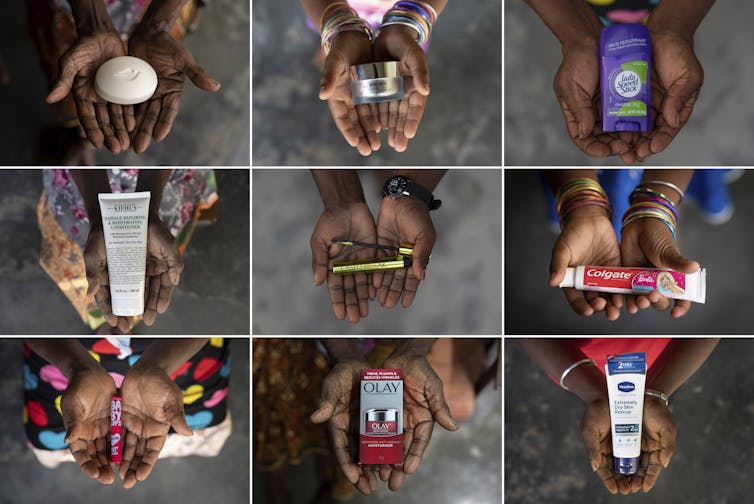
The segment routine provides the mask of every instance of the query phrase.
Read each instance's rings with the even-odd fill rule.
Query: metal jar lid
[[[377,421],[375,422],[396,421],[397,419],[397,409],[372,409],[366,410],[366,418],[368,422]]]
[[[374,103],[399,100],[404,97],[404,84],[397,61],[388,61],[363,64],[350,67],[351,86],[352,98],[354,104]]]

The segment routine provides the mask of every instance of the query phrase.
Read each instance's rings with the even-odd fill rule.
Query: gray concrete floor
[[[117,481],[111,486],[102,485],[86,477],[75,463],[66,463],[53,470],[40,465],[28,446],[21,418],[23,408],[22,355],[20,339],[0,339],[0,396],[2,405],[0,447],[0,469],[3,475],[3,490],[0,494],[0,504],[23,504],[55,501],[59,502],[94,503],[110,502],[122,504],[152,502],[171,504],[202,502],[216,502],[243,504],[249,501],[249,339],[242,338],[232,342],[231,350],[232,368],[229,402],[233,425],[233,432],[218,456],[214,458],[190,457],[159,460],[149,478],[129,491],[124,490]]]
[[[427,56],[431,74],[431,93],[419,131],[402,154],[388,147],[386,133],[381,134],[382,149],[365,158],[347,144],[333,122],[326,104],[318,99],[320,69],[312,62],[320,41],[317,34],[307,28],[300,4],[294,0],[277,1],[257,0],[253,8],[253,126],[253,165],[501,165],[501,2],[494,0],[478,0],[470,10],[462,2],[450,2],[437,21]]]
[[[219,196],[218,204],[219,220],[215,225],[197,229],[184,256],[185,266],[180,285],[175,291],[168,312],[159,316],[151,329],[140,323],[136,328],[136,334],[249,334],[249,170],[216,170]],[[36,206],[42,190],[42,176],[39,170],[0,170],[3,183],[0,187],[0,272],[0,334],[89,334],[88,330],[66,298],[39,265],[40,239],[36,215]]]
[[[747,57],[746,48],[754,45],[754,32],[750,29],[749,21],[754,15],[754,3],[717,2],[699,27],[695,39],[696,55],[704,67],[705,82],[691,119],[678,136],[663,153],[649,158],[646,162],[653,165],[749,165],[754,159],[754,151],[749,140],[754,132],[751,110],[754,105],[747,83],[754,79],[754,59]],[[523,2],[505,1],[505,165],[620,165],[618,158],[600,159],[591,158],[575,147],[568,136],[560,109],[553,94],[552,81],[562,59],[560,44],[535,13]]]
[[[751,232],[751,220],[754,215],[754,201],[750,196],[754,186],[754,172],[748,171],[730,187],[736,212],[728,223],[718,226],[706,224],[691,201],[682,203],[679,242],[680,251],[690,258],[699,261],[707,270],[707,304],[693,303],[690,311],[682,319],[672,319],[667,311],[645,310],[633,316],[623,310],[618,321],[610,322],[601,314],[590,317],[581,317],[573,312],[559,289],[548,287],[549,266],[552,248],[558,237],[548,227],[545,191],[535,170],[506,169],[505,174],[505,330],[507,334],[752,334],[752,324],[747,301],[750,297],[747,281],[754,275],[749,252],[754,244],[754,237]]]
[[[378,491],[370,496],[358,495],[347,502],[355,504],[382,504],[389,503],[416,504],[430,502],[460,504],[497,504],[502,502],[501,487],[502,462],[501,443],[502,412],[501,392],[490,385],[483,390],[477,398],[474,415],[455,432],[449,432],[436,425],[421,465],[416,473],[407,477],[401,489],[392,493],[384,482],[378,481]],[[291,496],[290,503],[312,503],[322,482],[318,479],[316,466],[323,460],[310,456],[305,458],[300,466],[289,466],[286,479]],[[253,489],[253,503],[258,504],[276,504],[266,498],[264,474],[254,470]]]
[[[750,475],[749,462],[754,454],[754,432],[751,427],[754,408],[750,391],[754,381],[749,371],[750,361],[747,357],[754,351],[754,340],[729,338],[722,340],[701,369],[671,397],[671,408],[677,424],[677,448],[668,468],[663,470],[650,493],[612,496],[592,471],[584,449],[578,425],[585,408],[578,398],[562,390],[528,359],[514,339],[508,338],[505,351],[505,503],[510,504],[608,503],[621,502],[705,504],[748,501]]]
[[[249,56],[249,3],[232,0],[214,0],[208,7],[199,29],[185,39],[185,44],[195,58],[223,87],[214,95],[198,90],[188,80],[177,119],[169,136],[159,144],[152,144],[146,152],[137,155],[132,151],[115,156],[105,149],[97,153],[97,162],[102,165],[176,165],[247,166],[250,159],[249,89],[250,85]],[[38,61],[36,49],[26,30],[26,5],[22,0],[14,0],[5,13],[6,29],[0,33],[0,48],[13,79],[9,87],[0,87],[0,107],[6,118],[0,138],[0,165],[38,165],[38,136],[43,129],[56,124],[55,111],[43,101],[47,93],[46,81]]]
[[[370,315],[355,325],[335,319],[325,285],[314,288],[312,282],[310,237],[323,206],[310,172],[306,170],[254,169],[253,174],[253,330],[255,334],[500,334],[501,326],[501,217],[500,170],[449,170],[434,192],[444,205],[431,216],[438,235],[427,275],[411,307],[387,310],[375,302],[370,303]],[[377,215],[381,198],[373,173],[366,171],[360,175],[365,195],[373,214]]]

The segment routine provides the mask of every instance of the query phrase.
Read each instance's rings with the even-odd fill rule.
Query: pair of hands
[[[599,82],[600,66],[598,46],[598,34],[589,40],[563,47],[563,60],[554,80],[554,90],[562,110],[569,134],[576,146],[589,155],[595,157],[619,156],[624,163],[642,162],[651,155],[662,152],[673,140],[689,119],[703,83],[704,71],[693,50],[693,36],[652,28],[651,15],[648,24],[652,38],[651,109],[653,128],[648,132],[602,132]]]
[[[640,466],[637,474],[629,476],[616,474],[614,470],[609,402],[606,398],[598,399],[588,404],[581,421],[581,430],[584,443],[592,468],[599,476],[608,490],[613,494],[619,492],[623,494],[634,493],[641,489],[646,493],[653,487],[662,469],[667,467],[675,450],[676,442],[676,427],[673,415],[663,402],[653,396],[645,396],[644,400]]]
[[[155,366],[142,365],[137,361],[126,375],[121,385],[123,438],[123,459],[117,471],[126,489],[146,479],[153,469],[171,427],[179,434],[189,436],[194,433],[185,421],[182,392],[164,370]],[[65,440],[81,469],[87,476],[104,484],[112,484],[115,478],[114,469],[109,460],[110,448],[110,418],[111,398],[116,392],[116,386],[112,378],[99,364],[93,363],[74,371],[68,387],[62,397],[61,408],[66,434]]]
[[[372,44],[366,34],[349,30],[336,36],[324,65],[318,98],[327,101],[333,120],[346,141],[366,157],[381,147],[378,134],[381,129],[388,129],[388,145],[400,152],[406,151],[409,139],[415,136],[423,115],[429,93],[429,68],[423,51],[416,41],[416,33],[409,28],[397,25],[383,28]],[[404,98],[397,101],[358,105],[354,106],[351,95],[349,67],[360,64],[394,60],[400,62],[399,67],[404,79]]]
[[[356,463],[359,431],[359,387],[361,370],[371,368],[365,360],[345,360],[337,363],[323,381],[319,407],[310,417],[312,422],[317,424],[327,422],[334,454],[344,475],[364,496],[376,491],[377,485],[376,471],[383,482],[388,482],[389,489],[396,491],[401,487],[407,474],[412,474],[418,469],[431,437],[435,421],[448,431],[458,430],[458,425],[451,416],[444,398],[442,383],[423,355],[393,354],[384,362],[383,369],[401,369],[404,377],[403,388],[404,459],[402,464],[361,466]]]
[[[81,125],[89,141],[98,149],[104,146],[115,154],[128,150],[132,145],[135,152],[140,153],[147,149],[152,140],[161,141],[169,134],[178,111],[186,76],[200,89],[211,92],[217,91],[220,87],[195,61],[192,54],[166,31],[146,28],[137,29],[128,42],[128,54],[146,61],[154,68],[158,78],[158,83],[155,93],[147,102],[136,105],[121,105],[107,102],[96,93],[94,83],[96,73],[100,66],[110,59],[126,55],[126,48],[117,33],[111,30],[104,30],[80,37],[61,58],[59,76],[47,98],[48,103],[59,102],[72,92]]]
[[[165,313],[169,306],[174,288],[178,285],[183,268],[183,259],[176,242],[166,225],[157,217],[150,217],[147,226],[147,240],[144,323],[149,326],[153,324],[158,314]],[[112,313],[111,299],[104,233],[101,226],[91,228],[85,248],[84,255],[88,285],[87,295],[93,295],[107,322],[111,327],[117,327],[126,334],[133,324],[133,317],[117,316]]]
[[[684,273],[693,273],[700,269],[699,263],[682,257],[669,230],[660,220],[652,218],[638,219],[623,228],[620,246],[611,222],[605,210],[591,204],[574,210],[569,216],[553,249],[550,267],[550,286],[558,286],[565,276],[566,267],[574,267],[580,265],[669,268]],[[646,295],[634,295],[610,294],[577,290],[572,288],[563,288],[563,292],[572,309],[580,315],[589,316],[598,311],[605,311],[608,320],[617,320],[625,300],[628,313],[635,314],[641,309],[652,307],[658,310],[668,310],[672,301],[655,290]],[[691,302],[687,300],[676,300],[670,314],[675,318],[683,317],[690,308]]]
[[[383,198],[377,224],[365,202],[355,202],[337,207],[326,208],[320,217],[311,237],[312,265],[315,286],[321,285],[326,280],[334,314],[339,320],[346,319],[355,324],[369,313],[368,302],[378,298],[381,305],[391,309],[400,302],[405,309],[412,304],[421,281],[425,279],[428,260],[436,238],[434,227],[426,204],[417,198],[404,197],[399,199]],[[332,243],[332,241],[349,239],[389,246],[397,246],[401,243],[414,243],[412,267],[370,274],[361,273],[354,275],[337,276],[332,274],[332,264],[338,262],[374,258],[379,254],[389,255],[385,252],[365,247],[350,247]]]

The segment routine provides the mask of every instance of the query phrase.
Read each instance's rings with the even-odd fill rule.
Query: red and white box
[[[397,369],[366,369],[361,372],[360,413],[360,431],[359,464],[401,464],[403,460],[403,377],[401,371]]]
[[[120,464],[122,461],[123,450],[122,427],[122,398],[119,396],[113,396],[111,400],[111,425],[110,429],[111,451],[110,461],[114,464]]]

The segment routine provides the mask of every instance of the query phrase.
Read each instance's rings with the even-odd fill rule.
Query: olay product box
[[[401,464],[403,460],[403,379],[401,371],[397,369],[362,369],[361,380],[360,407],[360,431],[359,464]]]

